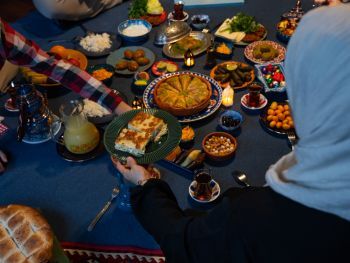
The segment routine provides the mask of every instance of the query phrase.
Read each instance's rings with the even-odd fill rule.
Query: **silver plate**
[[[198,31],[194,31],[190,33],[189,36],[193,36],[191,37],[201,40],[203,43],[202,47],[199,48],[195,50],[192,50],[192,52],[195,56],[200,54],[206,51],[207,48],[211,45],[212,41],[212,36],[209,34]],[[171,58],[179,59],[183,59],[184,55],[185,54],[174,53],[173,48],[174,43],[170,44],[167,44],[163,46],[163,53],[167,56]]]

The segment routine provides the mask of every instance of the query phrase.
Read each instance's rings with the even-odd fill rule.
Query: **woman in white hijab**
[[[289,44],[286,59],[286,79],[288,83],[288,94],[297,132],[300,139],[293,152],[283,157],[266,172],[267,187],[239,189],[231,188],[223,196],[220,202],[211,212],[194,215],[180,209],[168,185],[161,180],[153,179],[129,157],[127,168],[115,161],[117,169],[122,172],[126,179],[139,185],[132,190],[132,199],[135,215],[147,231],[155,237],[169,262],[276,262],[280,263],[321,262],[349,262],[350,234],[350,53],[350,4],[340,4],[335,6],[317,8],[304,16]]]

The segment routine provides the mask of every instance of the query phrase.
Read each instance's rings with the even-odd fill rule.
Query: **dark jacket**
[[[138,219],[143,226],[155,239],[159,244],[169,263],[182,263],[191,262],[206,263],[244,262],[289,263],[350,262],[350,222],[333,215],[309,208],[278,194],[268,187],[239,189],[232,188],[225,192],[217,204],[211,211],[201,212],[190,210],[183,211],[179,208],[176,199],[168,185],[162,180],[150,180],[143,187],[139,186],[132,190],[131,197],[134,211]]]

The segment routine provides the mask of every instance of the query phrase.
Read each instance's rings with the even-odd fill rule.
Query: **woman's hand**
[[[127,180],[131,182],[136,185],[140,185],[142,184],[149,179],[154,177],[142,166],[138,165],[135,160],[131,157],[127,157],[127,163],[125,166],[121,164],[118,160],[112,157],[112,161],[114,165],[124,177]]]
[[[7,164],[8,160],[5,154],[1,151],[0,152],[0,173],[4,172],[5,170],[5,164]]]

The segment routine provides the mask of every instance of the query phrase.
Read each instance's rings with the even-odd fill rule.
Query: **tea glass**
[[[209,169],[199,169],[201,170],[196,170],[194,180],[196,183],[193,190],[194,194],[194,197],[199,200],[204,201],[210,200],[212,196],[212,190],[211,183],[212,179],[211,170]]]

